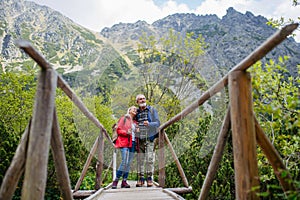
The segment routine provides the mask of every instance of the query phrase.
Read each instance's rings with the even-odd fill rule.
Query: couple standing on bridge
[[[138,170],[137,168],[138,178],[136,187],[142,187],[147,180],[147,187],[153,187],[154,156],[154,140],[158,135],[157,129],[160,125],[160,122],[157,110],[151,106],[147,105],[145,96],[142,94],[138,94],[136,97],[136,103],[138,104],[138,108],[132,106],[128,109],[127,113],[119,119],[116,130],[118,135],[115,145],[115,147],[120,149],[121,153],[122,160],[116,174],[116,178],[113,182],[112,188],[116,190],[119,180],[122,176],[121,188],[130,188],[130,185],[126,182],[130,170],[130,166],[134,156],[135,151],[137,152],[137,156]]]

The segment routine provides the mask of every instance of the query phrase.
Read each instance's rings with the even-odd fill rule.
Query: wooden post
[[[102,182],[105,182],[106,178],[107,180],[108,172],[109,174],[111,167],[112,169],[113,161],[112,159],[109,165],[108,165],[105,173],[103,177]]]
[[[115,147],[114,149],[113,156],[112,161],[113,159],[113,180],[117,179],[116,178],[117,163],[117,151]]]
[[[104,159],[103,155],[104,151],[104,139],[102,131],[100,131],[100,134],[98,140],[98,158],[96,166],[96,175],[95,186],[95,190],[101,189],[100,188],[102,183],[102,179],[103,165]]]
[[[17,186],[19,180],[24,171],[25,167],[27,148],[27,146],[29,135],[31,123],[31,119],[30,121],[24,132],[22,136],[21,141],[17,148],[16,152],[10,165],[7,171],[6,172],[1,185],[0,192],[0,199],[12,199],[14,193]]]
[[[53,115],[55,101],[55,97],[57,78],[55,71],[50,68],[46,70],[41,70],[36,94],[31,128],[30,129],[28,148],[27,152],[25,172],[25,176],[22,189],[22,200],[36,200],[44,199],[45,190],[47,178],[47,170],[49,151],[50,141],[52,129]]]
[[[291,176],[285,166],[280,155],[272,144],[269,139],[265,134],[259,124],[257,120],[255,118],[256,137],[258,145],[259,145],[269,161],[273,168],[274,172],[282,187],[285,192],[293,190],[295,190],[295,188],[292,182],[290,181],[292,180]],[[286,171],[287,175],[284,179],[281,175],[282,171]]]
[[[159,144],[158,157],[159,177],[159,186],[161,187],[165,187],[165,157],[164,153],[165,149],[164,146],[165,132],[164,130],[160,130],[159,133]]]
[[[229,133],[230,127],[230,107],[229,107],[226,114],[220,131],[214,151],[213,155],[210,162],[206,176],[200,193],[199,200],[205,200],[207,197],[212,184],[214,178],[220,163]]]
[[[258,168],[257,164],[256,151],[256,144],[254,120],[252,105],[251,80],[250,74],[244,71],[234,71],[229,74],[229,92],[230,100],[232,132],[232,136],[234,159],[235,176],[236,196],[236,200],[251,199],[259,199],[259,198],[252,189],[255,187],[259,186]]]
[[[184,185],[185,187],[189,187],[188,181],[185,174],[183,169],[176,154],[174,149],[166,133],[164,132],[163,131],[166,143],[168,146],[171,152],[171,154],[175,162],[175,164],[176,164],[181,177]]]
[[[53,158],[55,166],[57,177],[57,179],[59,183],[62,196],[64,200],[69,200],[73,199],[71,189],[71,184],[70,182],[68,170],[66,162],[65,153],[60,130],[58,121],[57,119],[56,110],[54,110],[53,119],[52,133],[51,140],[51,147],[53,154]]]
[[[97,149],[99,140],[98,139],[99,136],[98,136],[94,143],[92,148],[87,159],[81,174],[80,177],[77,182],[75,188],[73,192],[74,192],[78,191],[83,180],[85,176],[92,159],[95,154],[96,150]]]

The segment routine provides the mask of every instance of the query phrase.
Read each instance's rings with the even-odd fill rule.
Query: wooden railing
[[[97,172],[97,183],[95,187],[99,189],[100,187],[103,165],[99,163],[103,163],[103,135],[107,138],[111,145],[114,145],[105,128],[98,120],[85,106],[79,98],[75,94],[68,85],[57,73],[52,67],[43,57],[40,53],[33,48],[29,42],[25,41],[16,41],[16,44],[28,54],[41,68],[40,74],[38,79],[38,83],[33,114],[32,118],[23,135],[20,143],[17,149],[11,164],[6,173],[0,191],[0,199],[11,199],[21,176],[25,171],[25,176],[22,189],[22,199],[44,199],[44,195],[47,177],[47,169],[49,146],[50,144],[52,151],[59,184],[62,192],[63,199],[73,199],[70,183],[60,131],[55,108],[55,96],[56,86],[60,87],[76,106],[80,109],[83,114],[99,128],[100,133],[88,157],[86,164],[73,192],[78,190],[92,158],[97,148],[102,152],[99,153]]]
[[[164,145],[164,140],[168,141],[167,135],[163,132],[166,128],[185,117],[202,105],[214,95],[222,90],[225,86],[229,85],[229,93],[230,101],[228,110],[223,122],[209,167],[200,194],[199,199],[203,200],[207,198],[214,177],[221,159],[230,127],[232,131],[234,156],[236,196],[236,199],[259,199],[256,195],[252,188],[259,185],[256,155],[256,143],[260,146],[266,156],[271,164],[278,179],[284,191],[294,190],[294,187],[290,181],[290,175],[284,178],[281,177],[281,172],[286,169],[279,154],[264,133],[255,117],[252,107],[252,99],[250,75],[246,70],[263,57],[284,40],[298,27],[297,23],[286,26],[267,39],[264,43],[255,50],[247,57],[233,68],[220,80],[200,96],[200,98],[187,107],[181,112],[160,126],[159,157],[159,166],[160,172],[159,177],[160,185],[164,186],[165,169],[165,165],[163,149]],[[181,179],[185,180],[184,175]]]
[[[22,190],[22,199],[44,199],[47,175],[47,169],[49,146],[52,149],[56,171],[63,199],[72,199],[78,191],[93,157],[98,149],[95,190],[100,189],[103,167],[104,135],[112,146],[112,141],[105,128],[74,93],[66,82],[61,78],[43,56],[26,41],[17,41],[16,44],[41,66],[35,102],[33,115],[23,135],[14,157],[4,177],[0,190],[0,199],[12,199],[15,190],[20,177],[24,172],[24,180]],[[282,186],[284,191],[294,190],[294,185],[280,176],[280,172],[286,169],[278,153],[264,133],[254,116],[252,105],[250,74],[244,71],[279,44],[298,27],[298,24],[291,24],[278,31],[239,64],[235,66],[232,70],[202,95],[200,98],[171,119],[160,126],[159,130],[159,149],[158,157],[159,177],[158,183],[160,187],[165,187],[165,160],[164,153],[165,143],[169,147],[176,164],[185,188],[169,188],[175,192],[182,193],[191,191],[187,178],[170,141],[165,131],[169,126],[185,117],[195,110],[211,97],[228,85],[229,87],[230,105],[224,119],[217,142],[199,198],[206,199],[222,156],[230,127],[232,131],[234,155],[236,195],[236,199],[258,199],[254,192],[251,192],[251,188],[258,185],[258,177],[256,155],[256,143],[260,146],[270,162]],[[85,116],[99,128],[100,132],[90,152],[79,179],[74,190],[71,189],[62,140],[55,108],[55,90],[58,85]],[[115,157],[110,164],[116,166]]]

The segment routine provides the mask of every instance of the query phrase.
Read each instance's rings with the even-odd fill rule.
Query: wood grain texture
[[[37,200],[44,199],[45,190],[47,178],[47,170],[50,141],[52,130],[53,115],[54,109],[57,79],[56,72],[50,68],[45,70],[41,70],[38,81],[38,85],[36,94],[34,107],[31,127],[30,129],[28,147],[26,159],[25,170],[25,176],[22,189],[22,199],[27,200]]]
[[[236,192],[236,199],[259,199],[251,188],[259,186],[258,168],[257,159],[255,129],[254,122],[254,118],[252,105],[251,81],[250,74],[246,72],[242,71],[235,71],[229,74],[229,94],[230,98],[232,137],[234,157],[235,180]]]

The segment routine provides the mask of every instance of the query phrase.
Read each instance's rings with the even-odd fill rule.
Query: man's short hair
[[[138,94],[136,97],[136,103],[140,97],[140,96],[144,97],[146,96],[142,94]]]

